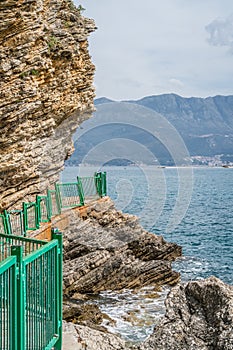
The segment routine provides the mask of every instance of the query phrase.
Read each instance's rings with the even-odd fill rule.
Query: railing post
[[[17,315],[17,350],[25,350],[25,333],[26,335],[25,328],[26,321],[25,318],[26,301],[25,288],[25,269],[23,261],[23,247],[21,246],[12,246],[11,249],[11,254],[12,256],[16,256],[18,268],[17,283],[17,308],[15,311]]]
[[[83,188],[81,180],[79,176],[77,176],[77,185],[78,191],[80,202],[81,205],[84,206],[84,195]]]
[[[36,201],[35,204],[35,225],[36,229],[39,229],[40,228],[40,224],[39,211],[38,203]]]
[[[57,304],[57,316],[58,332],[59,338],[55,345],[55,349],[57,350],[61,350],[62,348],[62,301],[63,287],[62,289],[63,279],[62,269],[63,263],[63,239],[62,234],[58,229],[54,228],[52,228],[52,239],[57,239],[58,241],[58,253],[56,267],[56,276]]]
[[[28,228],[28,224],[27,211],[27,206],[25,202],[22,203],[23,213],[23,224],[25,233],[27,233]]]
[[[102,192],[101,177],[101,173],[95,173],[95,179],[96,189],[99,196],[102,197]]]
[[[9,212],[8,214],[7,210],[4,210],[3,212],[5,220],[5,224],[4,227],[5,225],[6,234],[12,234],[11,229],[11,227],[9,219]]]
[[[59,186],[56,182],[55,184],[56,198],[59,210],[59,212],[61,212],[62,204],[62,200]]]
[[[49,189],[47,189],[48,206],[48,217],[49,221],[51,221],[52,215],[52,202],[51,195]]]
[[[106,176],[106,172],[102,172],[101,174],[102,190],[102,196],[106,196],[107,194],[107,187]]]
[[[38,222],[40,223],[41,221],[41,207],[40,203],[41,201],[41,197],[37,195],[36,196],[36,210],[37,214],[36,214]]]

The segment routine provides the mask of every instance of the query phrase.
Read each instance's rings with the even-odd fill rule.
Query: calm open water
[[[108,193],[115,201],[118,208],[126,212],[139,216],[141,224],[150,231],[163,236],[166,240],[178,243],[183,249],[183,257],[174,263],[174,269],[181,271],[181,278],[185,281],[204,278],[213,275],[222,279],[225,283],[233,284],[233,168],[201,168],[185,169],[130,166],[126,167],[107,167],[99,170],[107,171],[108,187]],[[138,335],[131,337],[132,329],[119,319],[115,318],[118,324],[115,328],[115,332],[119,332],[127,339],[142,340],[150,331],[150,327],[144,329],[140,326],[133,331]],[[78,173],[82,176],[91,174],[98,169],[83,166],[81,170],[75,167],[65,169],[61,177],[61,181],[74,181]],[[119,314],[119,296],[111,294],[111,305],[104,302],[103,311],[108,312],[114,303],[112,315],[114,319],[114,312]],[[177,202],[178,207],[173,218],[173,212]],[[141,330],[144,334],[139,334]]]

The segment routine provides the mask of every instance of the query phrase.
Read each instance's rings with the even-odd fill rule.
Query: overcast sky
[[[74,0],[77,5],[81,4],[86,10],[83,15],[95,19],[98,30],[91,34],[89,41],[92,59],[96,67],[95,85],[97,97],[103,96],[117,100],[136,99],[146,96],[173,92],[183,96],[193,96],[204,97],[218,95],[233,95],[233,0],[110,0]]]

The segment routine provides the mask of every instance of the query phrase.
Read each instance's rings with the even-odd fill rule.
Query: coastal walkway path
[[[56,183],[54,189],[48,189],[46,195],[37,195],[35,201],[28,203],[24,202],[21,209],[5,210],[0,215],[0,350],[52,350],[62,350],[62,234],[58,229],[52,228],[52,219],[62,216],[63,211],[70,208],[78,208],[81,212],[86,202],[106,196],[106,173],[97,173],[92,177],[78,177],[75,183]]]

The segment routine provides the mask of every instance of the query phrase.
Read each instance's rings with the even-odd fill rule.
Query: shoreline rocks
[[[146,231],[139,225],[138,220],[135,216],[124,214],[116,210],[113,201],[108,197],[89,205],[86,210],[85,216],[71,220],[69,225],[64,234],[64,295],[71,298],[75,293],[97,293],[104,290],[121,290],[125,288],[133,289],[148,285],[160,286],[165,284],[174,285],[179,281],[180,275],[171,269],[171,262],[177,257],[181,256],[181,247],[174,243],[168,243],[161,236],[157,236]]]
[[[80,325],[75,325],[72,323],[63,322],[63,350],[119,350],[123,350],[128,349],[126,342],[117,336],[112,334],[105,333],[97,330],[94,330],[88,327]]]
[[[173,243],[168,243],[161,237],[147,232],[139,225],[138,220],[135,216],[124,214],[116,210],[113,201],[107,197],[91,203],[80,211],[73,210],[69,215],[69,223],[64,232],[64,293],[67,298],[66,310],[64,314],[68,321],[78,322],[78,324],[65,323],[67,329],[72,329],[72,338],[76,333],[76,349],[95,350],[98,342],[98,350],[132,349],[137,350],[233,350],[233,287],[225,284],[214,276],[204,280],[179,284],[179,273],[172,270],[171,263],[175,258],[181,255],[181,247]],[[91,315],[88,319],[83,306],[83,314],[78,310],[72,312],[72,308],[77,301],[88,298],[89,293],[97,294],[104,290],[121,290],[128,288],[137,289],[144,286],[153,285],[158,288],[164,284],[175,285],[171,290],[165,303],[166,313],[157,324],[152,335],[146,340],[139,344],[130,344],[117,335],[109,333],[100,323],[103,316],[96,306],[90,306]],[[81,320],[76,316],[81,314]],[[92,342],[95,337],[97,342]],[[63,346],[64,350],[70,349]]]
[[[143,344],[133,349],[142,350],[150,350],[154,349],[159,350],[233,350],[233,286],[227,285],[215,277],[210,277],[204,280],[189,282],[185,284],[178,285],[172,288],[165,302],[166,308],[166,313],[155,328],[153,334]]]
[[[215,277],[211,277],[203,280],[179,284],[172,288],[165,302],[166,308],[166,314],[160,320],[156,326],[152,335],[145,341],[137,345],[127,342],[116,335],[87,327],[64,322],[64,341],[63,350],[67,350],[72,348],[66,347],[66,341],[73,341],[73,345],[72,350],[86,349],[87,350],[116,350],[120,349],[131,350],[233,350],[233,286],[227,285]],[[92,341],[96,338],[96,343]]]
[[[171,263],[177,257],[181,256],[182,252],[181,247],[174,243],[168,243],[162,237],[150,233],[143,229],[139,223],[137,217],[117,211],[109,196],[90,203],[85,207],[70,210],[62,214],[62,218],[55,217],[52,224],[62,229],[64,233],[63,237],[64,265],[63,279],[64,291],[64,319],[70,322],[76,323],[76,328],[80,325],[87,326],[97,331],[108,332],[101,323],[106,316],[102,314],[95,302],[90,299],[90,293],[98,295],[100,291],[109,290],[121,291],[125,289],[136,289],[150,285],[158,289],[163,285],[174,285],[180,280],[180,274],[172,270]],[[61,228],[61,222],[66,222],[66,227]]]

